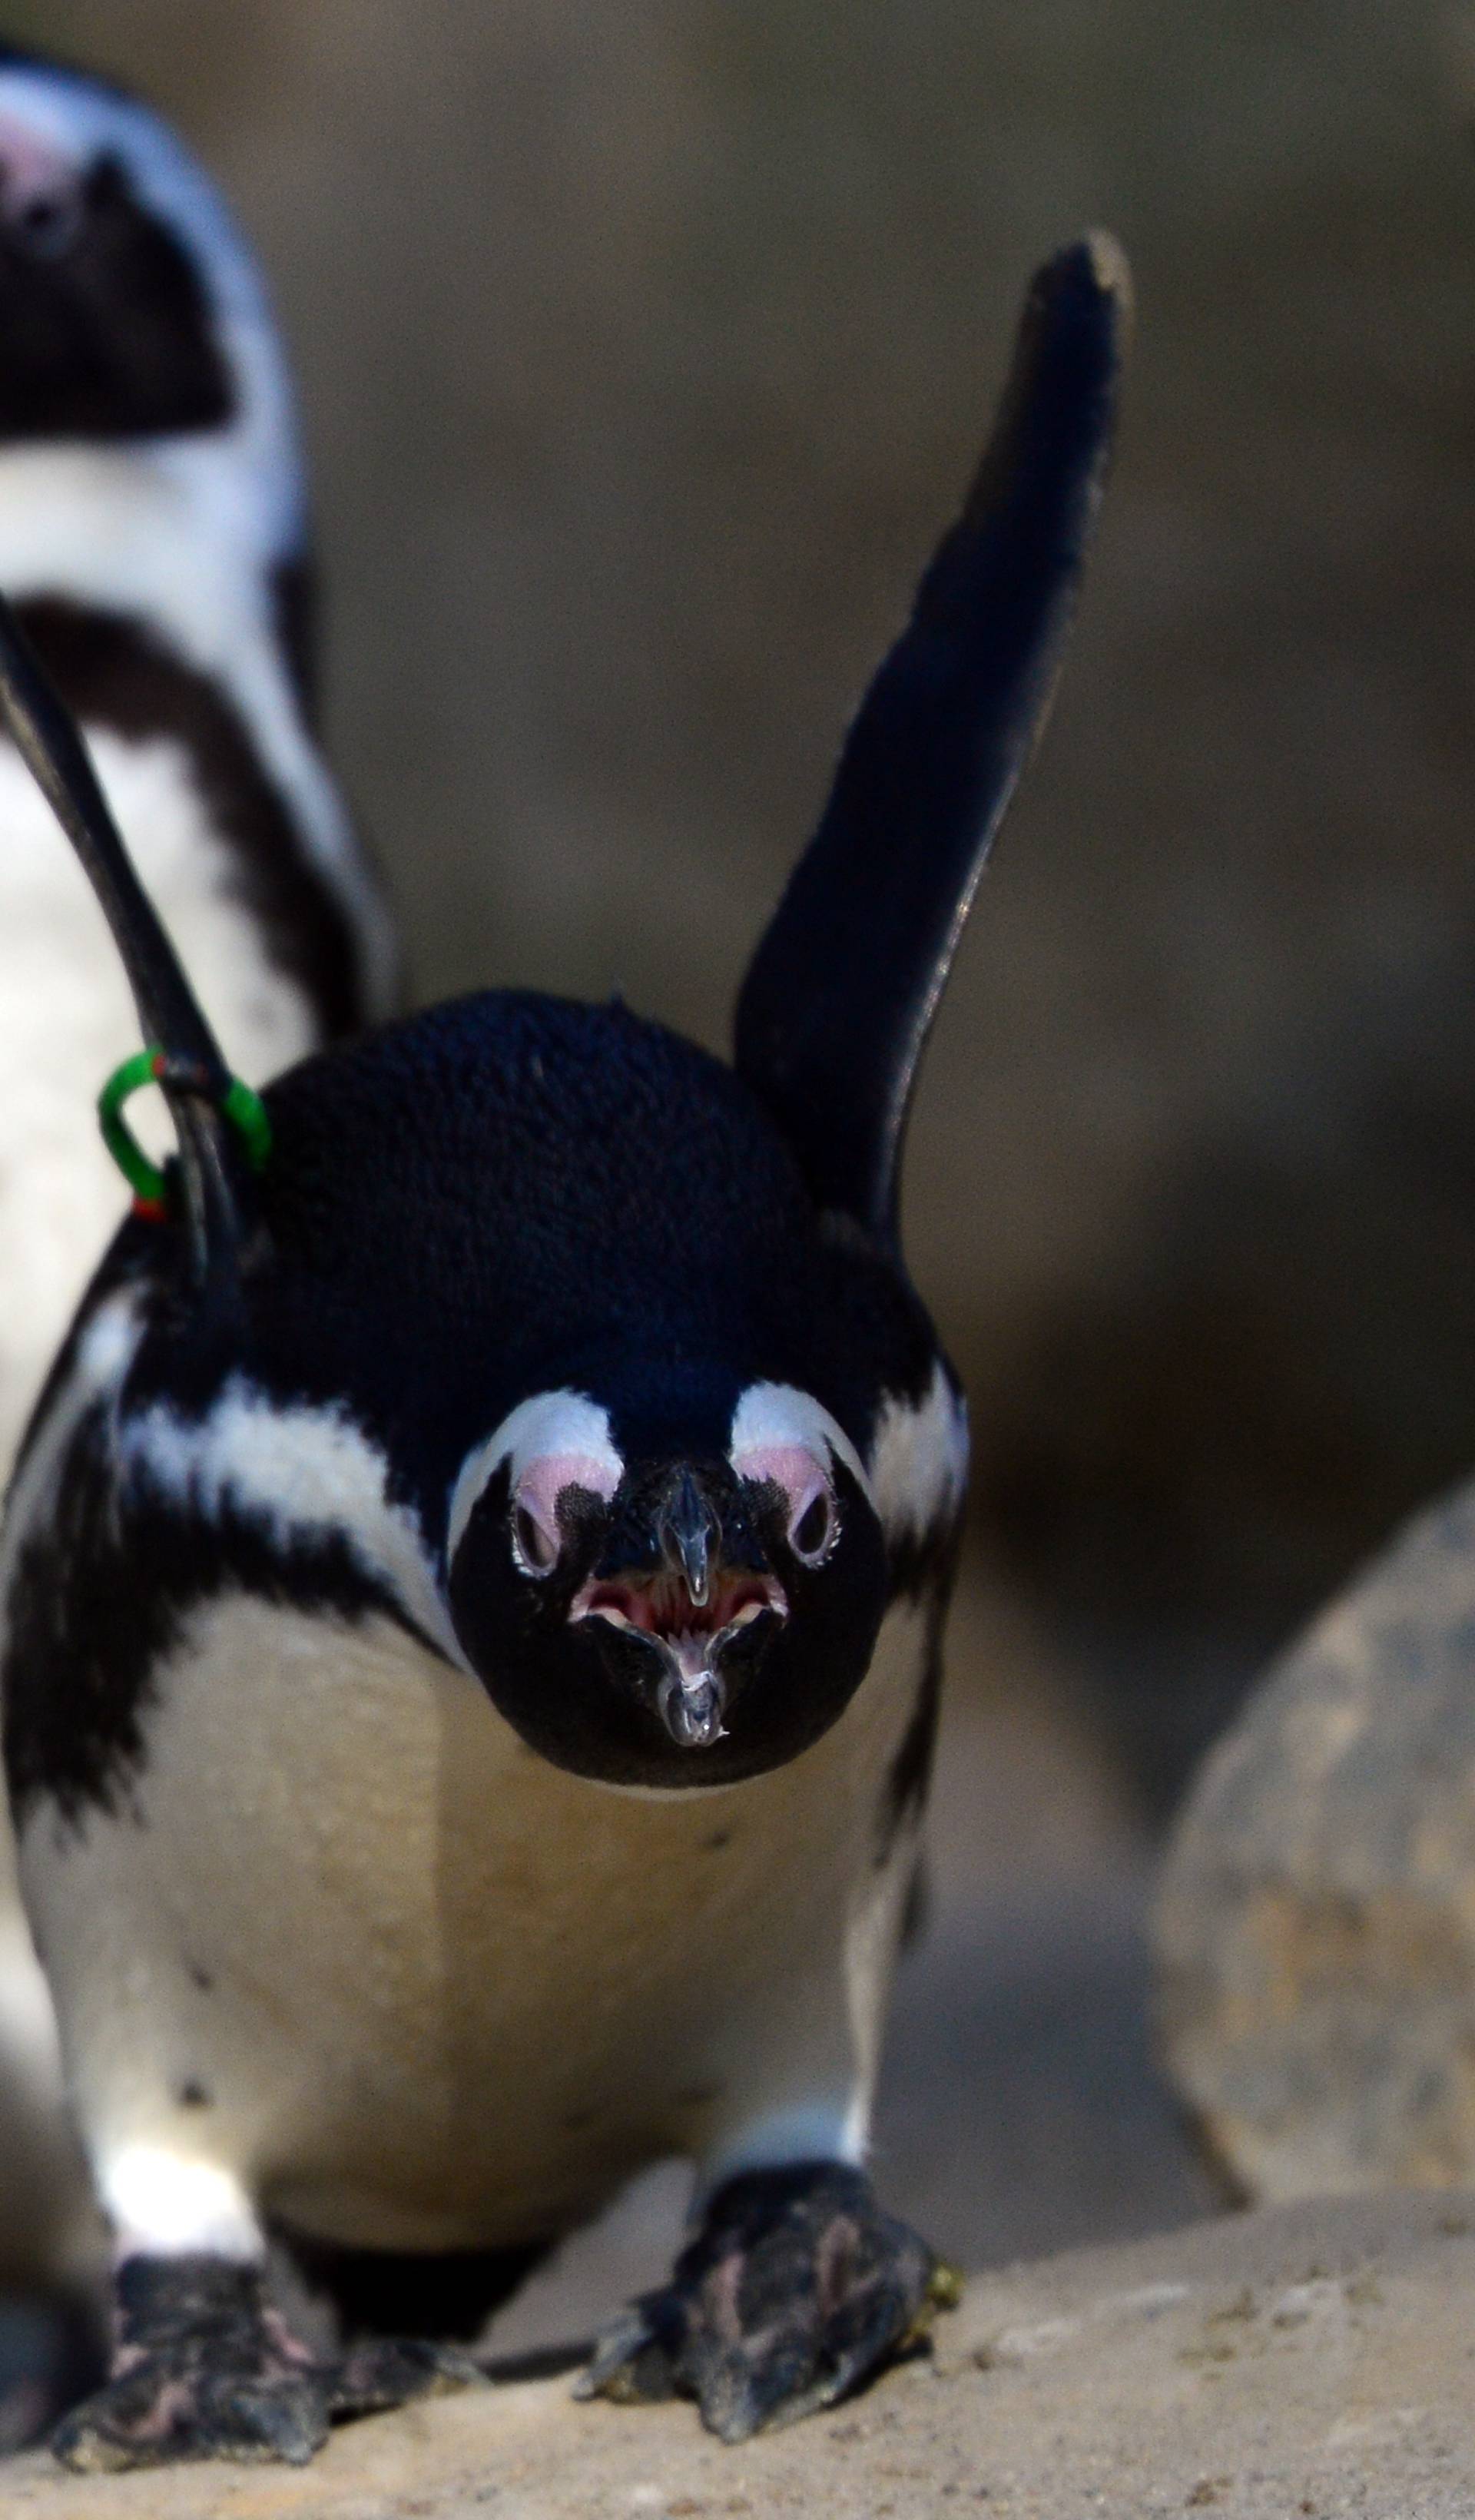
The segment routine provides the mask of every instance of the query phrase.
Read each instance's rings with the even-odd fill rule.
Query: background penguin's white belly
[[[0,1468],[7,1474],[28,1411],[88,1280],[127,1207],[127,1192],[101,1144],[95,1114],[97,1093],[113,1067],[139,1047],[138,1022],[125,977],[87,880],[13,745],[0,741],[0,1065],[6,1084],[0,1126],[0,1236],[3,1239],[5,1307],[0,1324]],[[112,807],[146,884],[211,1011],[228,1060],[257,1084],[316,1046],[320,1027],[301,990],[270,962],[239,892],[240,868],[211,823],[186,748],[171,737],[129,739],[90,726],[87,739]],[[168,1130],[152,1114],[156,1149],[168,1144]],[[149,1096],[134,1107],[150,1135]]]
[[[639,2164],[670,2151],[706,2152],[754,2120],[820,2107],[836,2117],[871,2079],[905,1859],[877,1868],[875,1831],[885,1778],[914,1708],[924,1638],[919,1609],[893,1611],[869,1678],[841,1723],[799,1762],[738,1788],[661,1796],[611,1791],[557,1772],[519,1743],[473,1680],[439,1663],[385,1620],[349,1629],[240,1597],[199,1612],[145,1716],[147,1758],[116,1820],[95,1813],[71,1835],[41,1806],[22,1841],[28,1905],[46,1947],[82,2123],[97,2163],[133,2143],[158,2143],[240,2172],[267,2206],[325,2237],[423,2248],[539,2235],[574,2223]]]
[[[0,1064],[5,1080],[0,1137],[0,1247],[5,1252],[0,1328],[0,1480],[7,1479],[25,1421],[84,1287],[127,1207],[127,1191],[100,1142],[94,1102],[107,1074],[138,1045],[137,1015],[99,906],[31,777],[9,742],[0,742]],[[126,740],[107,729],[87,728],[94,759],[146,883],[209,1002],[228,1058],[246,1077],[259,1082],[316,1045],[319,1026],[300,990],[268,962],[236,892],[236,862],[211,827],[186,749],[172,738]],[[0,2132],[7,2174],[0,2197],[0,2272],[13,2281],[88,2263],[95,2243],[63,2103],[49,1996],[14,1900],[9,1814],[0,1803]],[[129,1113],[157,1152],[169,1138],[149,1094]]]

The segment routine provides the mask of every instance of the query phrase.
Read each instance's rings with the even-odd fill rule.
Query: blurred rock
[[[1443,2185],[1475,2180],[1475,1482],[1417,1518],[1274,1670],[1206,1765],[1175,1834],[1156,1913],[1164,2055],[1214,2154],[1248,2197],[1271,2200],[1396,2185]]]

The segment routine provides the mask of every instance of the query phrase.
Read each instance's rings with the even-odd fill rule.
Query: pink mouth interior
[[[769,1607],[785,1616],[787,1605],[781,1587],[771,1578],[743,1574],[714,1575],[707,1602],[694,1604],[682,1578],[665,1571],[650,1580],[590,1581],[575,1598],[569,1612],[571,1622],[595,1615],[661,1639],[710,1637],[734,1625],[744,1624]]]

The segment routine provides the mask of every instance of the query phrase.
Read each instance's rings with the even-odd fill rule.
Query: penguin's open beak
[[[677,1747],[696,1751],[722,1739],[733,1687],[732,1648],[765,1615],[785,1619],[789,1608],[782,1587],[771,1574],[752,1563],[734,1565],[724,1551],[724,1524],[711,1498],[690,1468],[679,1471],[653,1517],[653,1566],[612,1568],[607,1561],[580,1588],[568,1610],[570,1623],[599,1619],[644,1650],[638,1669],[640,1691]]]

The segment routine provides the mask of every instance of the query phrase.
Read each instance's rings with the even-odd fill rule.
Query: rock
[[[512,2383],[344,2428],[311,2469],[198,2467],[99,2480],[67,2477],[38,2455],[0,2466],[0,2501],[9,2520],[468,2520],[483,2511],[512,2520],[762,2520],[791,2512],[812,2520],[928,2520],[972,2509],[994,2520],[1061,2520],[1086,2511],[1118,2520],[1211,2509],[1227,2520],[1286,2520],[1286,2514],[1416,2513],[1423,2520],[1468,2520],[1475,2435],[1467,2372],[1475,2316],[1475,2196],[1338,2201],[1228,2218],[1162,2239],[1088,2251],[973,2280],[961,2309],[939,2325],[934,2356],[893,2371],[861,2400],[735,2451],[702,2434],[689,2406],[637,2409],[572,2404],[565,2379]]]
[[[1416,1519],[1274,1669],[1204,1767],[1170,1847],[1156,1916],[1160,2032],[1167,2063],[1213,2154],[1242,2193],[1257,2200],[1475,2181],[1475,1482]]]

